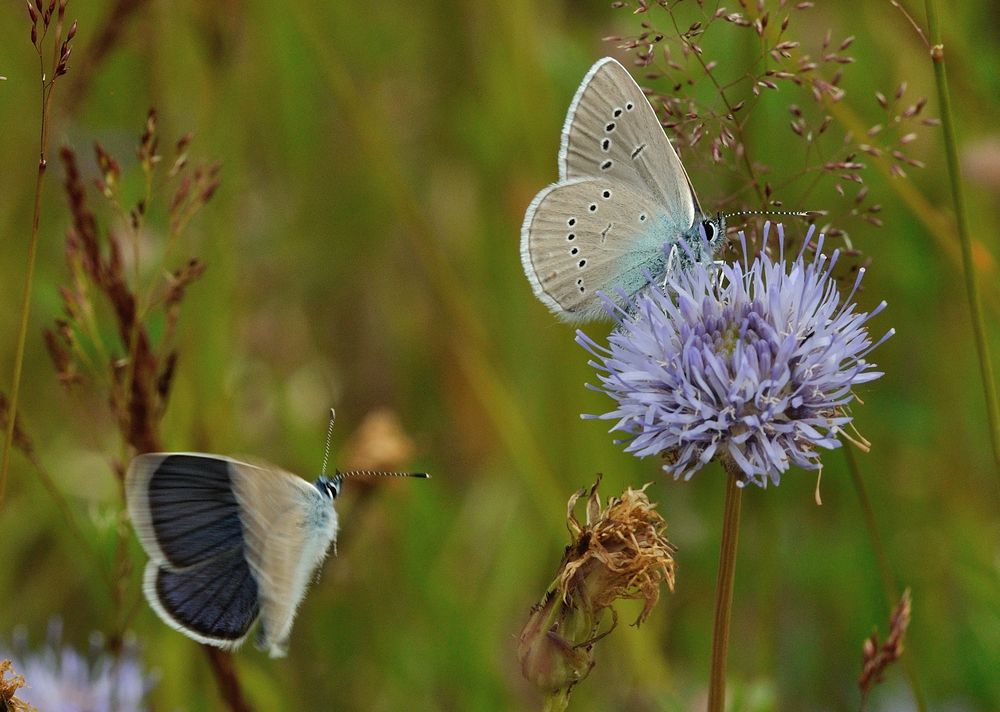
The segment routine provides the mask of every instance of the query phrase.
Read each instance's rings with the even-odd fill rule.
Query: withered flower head
[[[25,678],[13,671],[12,662],[8,659],[0,660],[0,710],[6,711],[37,712],[35,708],[16,697],[17,690],[25,686]]]
[[[675,573],[674,548],[665,537],[666,522],[654,509],[644,490],[627,489],[621,497],[612,498],[603,508],[598,494],[599,478],[589,490],[581,490],[570,497],[567,508],[568,524],[572,539],[565,552],[557,574],[541,602],[532,609],[532,614],[519,639],[518,653],[524,676],[543,692],[568,694],[573,685],[586,677],[593,665],[593,646],[615,628],[617,617],[612,606],[616,599],[639,599],[646,603],[634,625],[646,619],[659,597],[660,583],[664,581],[673,591]],[[577,504],[585,495],[586,499],[585,520],[581,523],[576,514]],[[606,631],[600,632],[607,609],[611,611],[611,621]]]

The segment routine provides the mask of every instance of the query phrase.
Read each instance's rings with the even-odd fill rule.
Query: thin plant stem
[[[211,668],[219,688],[219,692],[230,712],[253,712],[253,708],[244,697],[234,663],[232,654],[218,648],[203,644],[202,647],[209,659]]]
[[[130,421],[134,414],[131,403],[136,374],[137,348],[140,321],[143,317],[142,304],[139,300],[140,286],[140,240],[144,219],[144,210],[131,225],[134,266],[134,279],[136,299],[135,310],[126,346],[128,357],[128,364],[123,393],[124,408]],[[120,476],[118,480],[123,507],[119,512],[121,520],[117,529],[117,540],[114,557],[115,562],[114,567],[118,575],[119,586],[113,591],[113,602],[118,626],[117,635],[123,635],[128,620],[125,605],[127,593],[127,584],[131,575],[131,569],[127,546],[129,533],[126,525],[127,516],[124,476]],[[152,167],[144,162],[145,192],[142,205],[149,206],[152,196]],[[123,437],[121,441],[121,462],[127,462],[130,446],[127,438]],[[221,689],[225,689],[224,676],[217,670],[213,668]],[[214,666],[218,662],[212,657],[211,661]],[[153,292],[151,283],[149,293]],[[133,427],[129,421],[129,430]]]
[[[941,41],[941,31],[933,0],[925,0],[928,30],[931,44],[930,55],[933,64],[951,192],[961,250],[967,296],[986,403],[988,427],[997,474],[1000,477],[1000,409],[997,398],[997,388],[985,329],[980,295],[978,286],[959,163],[956,137],[945,63],[944,47]]]
[[[856,492],[870,541],[875,554],[883,585],[883,590],[888,606],[893,606],[899,601],[900,595],[893,576],[885,546],[878,529],[873,509],[852,448],[847,446],[843,448],[852,482]],[[927,712],[927,703],[919,683],[912,646],[908,641],[902,663],[918,712]]]
[[[678,36],[685,45],[692,48],[692,54],[702,67],[703,71],[715,88],[730,116],[734,117],[731,125],[743,147],[742,158],[747,174],[751,181],[754,190],[760,200],[763,207],[767,207],[767,199],[751,160],[742,122],[735,119],[735,111],[725,92],[725,88],[718,81],[711,68],[705,61],[700,52],[691,47],[691,42],[685,36],[678,24],[674,14],[671,10],[669,14]]]
[[[716,592],[708,705],[708,712],[723,712],[725,705],[725,690],[726,668],[737,551],[742,492],[735,467],[728,463],[724,465],[726,472],[726,487],[722,539]]]
[[[39,238],[39,228],[42,192],[47,167],[49,119],[49,113],[56,75],[54,70],[52,78],[47,80],[40,48],[39,54],[41,77],[41,107],[39,159],[35,185],[32,222],[24,287],[23,289],[19,329],[10,397],[9,414],[3,449],[2,462],[0,466],[0,508],[3,505],[17,413],[30,309],[34,270]],[[57,25],[56,44],[56,52],[61,46],[61,19]]]
[[[843,449],[848,468],[875,555],[887,601],[890,606],[900,598],[891,569],[885,547],[878,529],[872,506],[855,457],[851,447],[847,446]]]

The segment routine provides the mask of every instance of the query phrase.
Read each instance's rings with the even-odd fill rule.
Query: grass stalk
[[[38,168],[36,174],[31,231],[21,306],[19,326],[9,403],[9,413],[0,468],[0,509],[3,505],[18,409],[21,379],[29,318],[33,280],[39,237],[39,226],[43,185],[48,163],[48,139],[50,106],[57,73],[53,72],[52,78],[47,80],[40,44],[35,44],[39,54],[41,85],[41,108]],[[55,47],[57,52],[61,44],[61,19],[57,27]]]
[[[966,290],[987,410],[987,417],[989,433],[997,475],[1000,479],[1000,409],[997,398],[997,388],[983,319],[981,299],[977,282],[973,252],[960,170],[956,135],[946,70],[944,47],[941,41],[941,30],[933,0],[925,0],[928,31],[931,43],[930,54],[933,65],[950,187],[961,251]]]
[[[874,551],[882,580],[884,594],[888,606],[893,606],[899,601],[900,595],[893,576],[885,546],[878,529],[873,509],[854,452],[850,446],[845,446],[843,449],[854,488],[858,498],[870,542]],[[926,700],[920,685],[911,643],[907,643],[906,653],[901,660],[918,712],[926,712],[927,708]]]

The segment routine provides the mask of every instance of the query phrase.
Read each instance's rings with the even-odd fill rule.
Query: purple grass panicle
[[[820,468],[819,450],[837,448],[852,420],[849,405],[855,398],[853,388],[882,376],[866,356],[895,332],[891,330],[873,343],[866,323],[885,308],[885,301],[866,314],[852,301],[865,272],[860,269],[850,294],[843,299],[831,274],[840,254],[837,250],[829,258],[822,254],[823,234],[818,237],[814,257],[808,254],[813,235],[811,228],[793,261],[785,258],[783,226],[778,225],[777,256],[762,252],[749,259],[745,235],[739,233],[744,257],[732,264],[698,265],[671,273],[662,289],[643,289],[624,310],[607,302],[618,323],[605,348],[580,331],[576,340],[592,354],[601,385],[592,387],[612,397],[618,405],[608,413],[582,417],[616,421],[611,430],[627,433],[625,450],[638,456],[659,455],[665,458],[664,471],[686,480],[712,459],[723,459],[730,470],[742,473],[741,484],[776,485],[791,465],[814,470]],[[765,225],[764,246],[771,226]],[[864,446],[862,437],[851,438]]]

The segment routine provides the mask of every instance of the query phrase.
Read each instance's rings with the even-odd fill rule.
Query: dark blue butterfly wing
[[[197,565],[219,555],[243,548],[243,533],[238,502],[234,493],[231,477],[232,462],[224,458],[193,454],[148,454],[137,457],[130,468],[127,481],[129,511],[141,541],[149,554],[160,566],[178,570]]]
[[[240,644],[260,615],[258,586],[247,560],[239,504],[233,488],[234,461],[213,455],[151,453],[134,458],[126,478],[126,492],[129,512],[141,543],[151,557],[145,573],[144,592],[151,605],[165,623],[200,642],[230,648]]]
[[[256,582],[241,550],[233,549],[199,565],[177,571],[159,567],[151,561],[146,568],[145,592],[153,607],[164,621],[200,641],[225,646],[234,646],[243,640],[259,615],[258,591]]]

